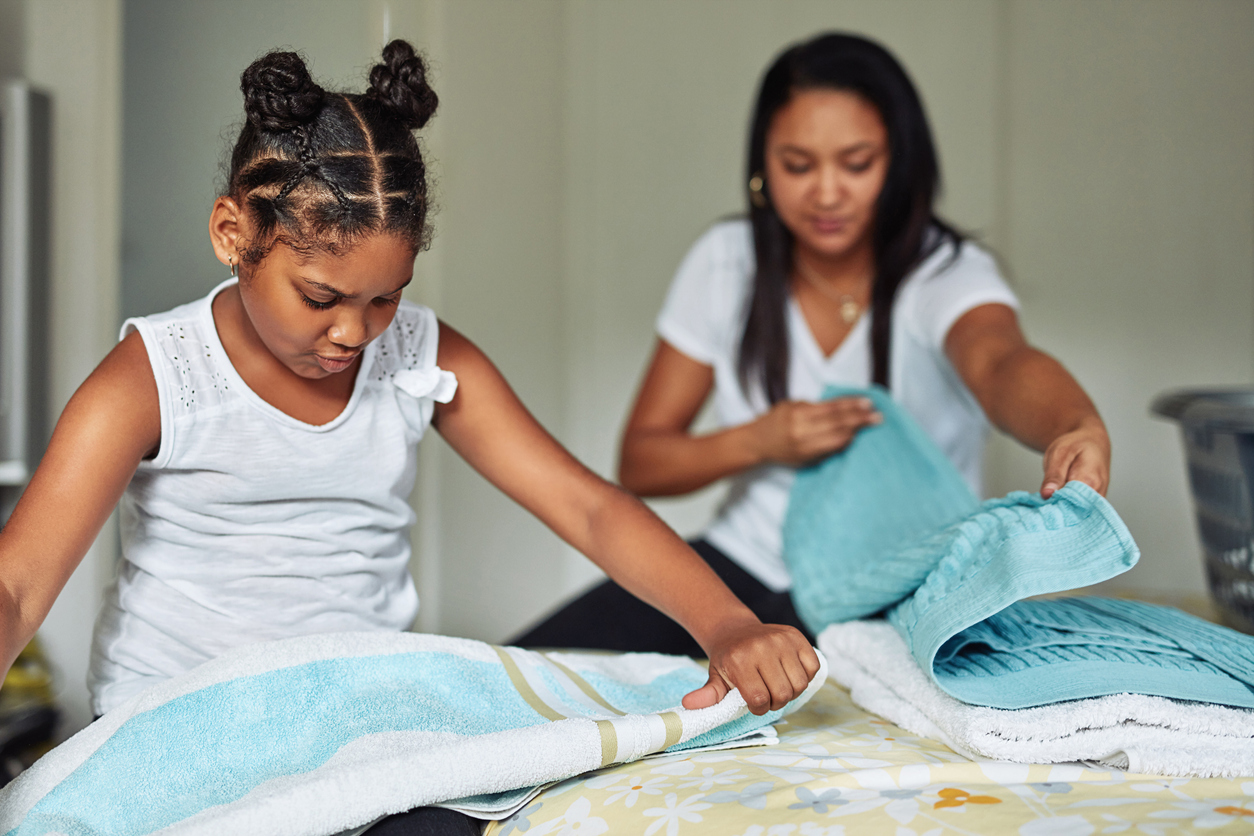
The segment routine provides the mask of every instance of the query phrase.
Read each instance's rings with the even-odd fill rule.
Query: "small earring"
[[[767,205],[767,199],[764,190],[764,181],[761,174],[755,174],[748,180],[749,196],[751,204],[758,208],[765,208]]]
[[[228,262],[230,269],[230,277],[235,278],[237,274],[236,270],[236,266],[233,259],[233,256],[228,256]]]

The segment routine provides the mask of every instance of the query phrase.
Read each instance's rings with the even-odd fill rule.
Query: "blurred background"
[[[945,183],[942,213],[994,251],[1023,303],[1023,323],[1031,341],[1062,359],[1089,391],[1109,425],[1115,449],[1110,498],[1141,544],[1143,562],[1116,583],[1154,595],[1202,594],[1204,587],[1178,429],[1147,414],[1153,395],[1177,386],[1254,384],[1254,3],[1247,0],[639,0],[620,2],[551,0],[0,0],[0,76],[23,76],[51,96],[53,115],[49,360],[54,415],[113,343],[122,318],[161,311],[201,296],[227,275],[210,250],[206,225],[222,162],[242,118],[238,74],[258,55],[279,45],[303,51],[321,82],[358,91],[387,39],[407,37],[431,58],[441,108],[423,136],[438,183],[435,245],[419,257],[411,295],[476,341],[492,356],[539,419],[583,460],[612,478],[618,433],[654,339],[651,325],[682,254],[709,223],[743,209],[743,153],[749,105],[761,70],[784,45],[825,29],[851,30],[881,40],[907,67],[923,96],[939,146]],[[423,629],[499,642],[596,578],[597,570],[483,481],[433,435],[423,443],[413,536]],[[84,674],[92,620],[116,559],[116,530],[108,528],[80,567],[40,632],[57,673],[68,732],[88,722]],[[999,438],[990,447],[987,486],[993,495],[1040,485],[1039,457]],[[718,500],[717,486],[695,497],[654,505],[682,534],[697,532]]]

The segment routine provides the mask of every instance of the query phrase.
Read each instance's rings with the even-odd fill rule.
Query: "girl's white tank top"
[[[143,690],[242,644],[307,634],[344,631],[400,631],[411,626],[419,600],[409,570],[409,527],[416,518],[408,502],[416,474],[416,446],[431,421],[435,401],[448,402],[457,386],[454,376],[437,368],[438,324],[432,310],[402,301],[390,327],[364,350],[351,398],[342,413],[329,423],[313,426],[286,415],[250,390],[230,363],[213,324],[212,299],[233,282],[226,282],[202,299],[161,314],[126,320],[121,337],[136,330],[143,339],[158,387],[162,437],[155,457],[140,464],[120,503],[122,553],[116,581],[109,589],[96,623],[88,681],[94,712],[102,714]]]

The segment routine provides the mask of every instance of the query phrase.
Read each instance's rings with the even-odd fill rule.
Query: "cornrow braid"
[[[383,61],[370,71],[371,86],[365,93],[327,92],[313,81],[301,56],[291,52],[272,52],[255,61],[240,77],[247,119],[232,151],[225,192],[249,213],[256,232],[240,248],[244,264],[256,264],[279,242],[302,252],[344,252],[365,234],[387,233],[402,237],[417,254],[429,244],[427,168],[412,131],[427,124],[439,101],[426,81],[426,65],[406,41],[396,40],[384,47]]]

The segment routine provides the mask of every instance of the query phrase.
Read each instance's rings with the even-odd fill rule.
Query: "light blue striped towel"
[[[736,691],[714,707],[690,712],[678,706],[684,695],[706,683],[706,670],[688,658],[650,654],[539,653],[452,638],[415,634],[348,633],[306,637],[244,647],[152,688],[108,714],[53,751],[0,792],[0,832],[8,836],[108,836],[255,834],[269,836],[328,836],[416,806],[442,803],[486,819],[507,815],[543,784],[662,751],[735,745],[804,704],[825,680],[826,663],[804,694],[781,711],[751,716]]]

